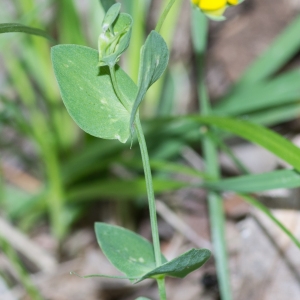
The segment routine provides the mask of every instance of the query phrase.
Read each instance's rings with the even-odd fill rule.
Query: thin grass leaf
[[[237,89],[227,97],[222,99],[214,109],[215,113],[223,115],[237,115],[249,113],[262,109],[271,108],[275,106],[289,104],[293,102],[299,102],[300,96],[300,70],[293,70],[281,75],[270,81],[262,81],[253,85],[248,85],[241,89]]]
[[[55,41],[46,31],[36,28],[31,27],[16,23],[3,23],[1,24],[0,25],[0,34],[3,33],[10,33],[14,32],[25,33],[38,36],[43,37],[49,40],[54,43],[55,43]]]
[[[255,207],[262,212],[272,221],[291,239],[296,246],[300,249],[300,242],[292,233],[292,232],[283,225],[270,211],[267,207],[265,207],[262,203],[258,201],[254,198],[248,195],[240,194],[239,194],[246,202]]]
[[[292,166],[297,170],[300,171],[300,149],[291,142],[278,134],[262,126],[252,123],[238,119],[222,117],[210,116],[188,116],[183,118],[185,118],[199,123],[205,125],[210,125],[215,126],[221,129],[221,130],[230,132],[247,140],[263,147],[271,152],[288,163]]]
[[[276,189],[281,188],[295,188],[300,186],[300,173],[294,170],[280,170],[261,174],[239,176],[234,178],[224,179],[219,181],[209,182],[202,184],[207,188],[219,191],[232,191],[245,193],[249,193],[258,192]]]
[[[260,81],[266,78],[271,75],[277,71],[289,61],[298,51],[300,47],[300,38],[294,38],[299,36],[300,20],[300,16],[298,16],[276,39],[270,46],[246,71],[240,80],[238,85],[246,84]]]
[[[43,300],[43,298],[40,293],[36,286],[33,283],[29,273],[27,271],[23,265],[16,252],[10,244],[1,235],[0,238],[0,244],[1,250],[7,257],[18,277],[18,278],[26,291],[30,297],[31,298],[37,300]]]
[[[290,121],[299,117],[300,117],[300,106],[298,101],[295,103],[291,103],[293,104],[279,106],[274,108],[263,110],[242,116],[245,120],[251,121],[251,122],[266,126],[273,126],[277,124]]]
[[[184,165],[177,163],[170,163],[163,160],[150,160],[150,164],[151,168],[153,171],[157,171],[171,173],[175,173],[192,176],[201,179],[208,179],[209,181],[210,177],[205,173],[199,171]],[[128,167],[142,169],[142,163],[135,160],[130,161],[126,161],[122,160],[119,162]]]
[[[76,188],[71,189],[67,197],[70,202],[86,201],[98,199],[107,199],[107,197],[114,198],[118,200],[130,199],[134,199],[135,197],[146,196],[147,193],[144,178],[138,178],[134,180],[108,180],[98,181],[94,183],[82,185],[83,186],[76,186]],[[188,183],[171,180],[157,178],[153,178],[153,187],[155,193],[159,193],[176,190],[189,186],[190,184]]]
[[[231,300],[232,296],[230,283],[230,279],[227,250],[225,238],[225,219],[223,206],[223,202],[220,196],[212,191],[210,191],[207,196],[209,211],[212,240],[214,247],[214,253],[216,261],[216,265],[218,280],[220,288],[220,295],[223,300]],[[197,55],[198,71],[199,82],[198,87],[198,98],[201,110],[200,112],[203,116],[212,114],[210,102],[205,83],[204,74],[204,58],[206,50],[207,37],[208,33],[207,27],[207,23],[203,14],[198,10],[194,10],[192,17],[192,27],[194,48]],[[217,147],[213,140],[208,134],[202,137],[202,145],[205,161],[207,174],[215,178],[220,177],[220,171],[218,163],[218,158]],[[207,131],[212,132],[211,127]],[[197,32],[200,37],[197,37]]]
[[[227,300],[231,300],[232,296],[229,278],[229,272],[228,259],[227,248],[225,238],[225,218],[223,205],[223,201],[222,197],[218,194],[212,191],[209,191],[207,199],[209,207],[209,215],[211,227],[211,234],[214,247],[214,255],[216,259],[216,263],[217,273],[219,281],[222,299]]]

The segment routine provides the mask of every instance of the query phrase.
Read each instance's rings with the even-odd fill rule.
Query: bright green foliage
[[[99,66],[108,66],[113,67],[118,61],[123,52],[128,48],[131,36],[132,26],[132,19],[130,15],[123,13],[119,14],[120,4],[114,4],[109,10],[105,16],[102,26],[102,32],[99,37],[98,41],[99,59]]]
[[[141,51],[141,55],[139,72],[138,87],[138,93],[135,100],[131,115],[130,124],[132,132],[134,128],[132,128],[134,121],[138,108],[150,86],[161,77],[166,68],[168,64],[169,58],[169,52],[166,43],[159,33],[152,31],[149,35]]]
[[[46,32],[40,29],[35,28],[26,26],[21,24],[15,23],[3,23],[1,24],[0,25],[0,34],[3,33],[7,33],[16,32],[25,33],[33,35],[35,35],[43,37],[52,41],[54,41],[54,39]]]
[[[199,268],[210,258],[211,254],[210,250],[204,249],[191,249],[180,256],[170,261],[165,263],[144,275],[138,282],[148,278],[163,277],[169,276],[172,277],[183,278],[192,272]]]
[[[60,45],[52,48],[52,60],[55,73],[64,103],[69,113],[77,124],[86,132],[97,137],[107,139],[117,139],[124,143],[129,138],[129,121],[130,115],[120,102],[115,93],[111,81],[108,68],[102,67],[99,71],[98,62],[98,52],[91,48],[75,45]],[[117,67],[116,74],[119,86],[123,93],[129,102],[134,99],[137,91],[137,87],[132,81],[121,69]]]
[[[125,274],[131,279],[133,278],[138,279],[142,277],[146,273],[156,268],[153,247],[149,241],[131,231],[124,229],[124,228],[103,223],[95,223],[95,229],[97,240],[103,252],[110,262],[119,270]],[[163,263],[167,260],[162,256]]]

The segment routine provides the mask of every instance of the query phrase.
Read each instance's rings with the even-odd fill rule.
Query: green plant
[[[104,20],[102,36],[98,51],[82,46],[59,45],[53,48],[53,61],[65,105],[77,123],[87,132],[98,137],[125,141],[130,138],[135,152],[136,135],[141,148],[146,180],[138,176],[129,181],[104,179],[94,183],[81,182],[77,186],[77,181],[96,169],[105,170],[110,163],[116,161],[128,167],[140,170],[142,164],[120,158],[123,149],[128,146],[112,144],[106,141],[89,145],[77,157],[77,153],[66,163],[58,157],[69,144],[68,133],[61,124],[65,111],[54,108],[58,103],[53,83],[48,80],[49,66],[42,57],[48,57],[48,48],[40,45],[33,39],[33,44],[24,45],[24,52],[29,54],[29,70],[36,75],[37,86],[44,92],[50,115],[46,118],[38,111],[33,88],[20,64],[6,52],[7,62],[12,68],[12,80],[32,118],[28,125],[22,113],[1,95],[5,107],[14,118],[21,131],[30,133],[39,146],[47,176],[45,188],[19,205],[10,206],[11,216],[19,216],[34,210],[36,214],[31,224],[48,209],[52,218],[52,230],[56,237],[62,241],[73,218],[67,215],[71,211],[69,203],[78,204],[82,199],[91,200],[97,197],[115,197],[119,199],[128,199],[148,193],[153,235],[154,253],[151,244],[133,233],[118,227],[97,223],[95,227],[99,243],[107,257],[133,282],[150,277],[158,278],[161,298],[165,297],[163,277],[167,276],[184,277],[188,266],[192,270],[200,266],[209,256],[209,252],[192,250],[170,262],[166,262],[160,251],[157,229],[153,188],[156,193],[186,187],[188,183],[151,177],[149,163],[153,169],[165,172],[178,172],[204,179],[202,183],[194,186],[207,189],[210,212],[210,219],[222,299],[231,299],[224,230],[224,216],[221,192],[229,190],[238,193],[252,193],[281,187],[290,188],[299,186],[300,155],[298,148],[285,139],[261,125],[269,126],[291,119],[299,114],[299,70],[287,71],[280,75],[275,74],[299,49],[299,39],[295,39],[299,29],[299,17],[295,20],[262,57],[257,59],[228,94],[223,97],[215,106],[211,107],[203,77],[203,63],[206,49],[207,23],[205,16],[197,9],[193,10],[192,25],[194,48],[197,57],[198,87],[200,114],[180,117],[166,117],[147,122],[147,132],[149,148],[160,149],[157,144],[169,151],[167,155],[163,153],[158,159],[149,162],[148,153],[137,111],[148,89],[164,72],[168,58],[168,50],[160,34],[154,31],[147,38],[141,57],[138,86],[134,84],[127,74],[116,64],[120,56],[127,48],[131,32],[134,42],[128,58],[134,69],[129,71],[135,80],[138,63],[135,55],[140,47],[134,48],[136,39],[142,44],[143,30],[132,30],[132,20],[128,14],[119,14],[119,5],[115,5]],[[250,175],[225,144],[228,133],[236,135],[267,149],[295,168],[257,175]],[[66,1],[60,1],[60,24],[58,41],[65,43],[86,44],[74,7]],[[206,168],[205,174],[183,166],[165,162],[172,154],[177,153],[178,144],[195,143],[202,142]],[[217,157],[218,148],[226,149],[234,162],[244,175],[228,179],[221,179]],[[10,23],[0,25],[0,33],[11,32],[23,32],[53,39],[46,32],[18,24]],[[263,212],[290,237],[299,248],[299,241],[257,200],[245,194],[240,194],[246,201]],[[140,250],[137,254],[132,248],[133,256],[123,252],[120,260],[120,253],[109,250],[113,248],[119,250],[114,243],[117,238],[139,245]],[[161,29],[163,19],[174,4],[175,0],[169,1],[156,29]],[[116,1],[102,0],[102,4],[107,11]],[[24,13],[30,9],[30,1],[23,1]],[[135,6],[133,15],[134,21],[141,7]],[[198,257],[191,265],[187,265],[187,258]],[[163,84],[153,94],[160,96]],[[105,231],[116,238],[106,239]],[[48,206],[43,205],[43,199],[48,199]],[[122,1],[131,9],[130,1]],[[96,165],[99,157],[105,162]],[[33,22],[32,26],[40,27],[38,23]],[[36,65],[35,58],[41,63]],[[244,115],[248,121],[243,121]],[[68,11],[72,12],[69,18]]]
[[[147,148],[138,113],[139,106],[150,86],[161,77],[167,66],[169,55],[166,43],[157,31],[151,31],[141,51],[138,86],[136,86],[122,69],[116,65],[121,55],[128,47],[131,34],[132,21],[130,16],[120,12],[120,4],[113,4],[107,12],[104,18],[98,44],[98,52],[86,47],[71,45],[60,45],[52,48],[52,60],[55,73],[64,103],[72,117],[83,130],[99,138],[116,139],[124,143],[136,133],[141,152],[146,182],[152,232],[153,246],[132,232],[113,226],[100,223],[96,224],[95,229],[98,242],[102,250],[111,263],[126,275],[128,279],[138,282],[148,278],[156,278],[161,299],[166,299],[166,294],[164,280],[166,276],[170,276],[182,278],[205,263],[210,256],[210,251],[205,249],[193,249],[168,262],[161,256],[157,224],[156,210],[151,172]],[[158,31],[163,23],[162,22],[171,6],[169,5],[158,24]]]

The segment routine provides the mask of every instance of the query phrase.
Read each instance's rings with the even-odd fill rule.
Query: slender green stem
[[[153,188],[152,178],[149,159],[146,143],[141,125],[138,116],[135,121],[137,137],[140,147],[142,157],[145,176],[147,189],[148,198],[150,215],[152,234],[156,264],[157,266],[161,266],[161,257],[159,237],[158,230],[155,199]]]
[[[147,147],[141,124],[138,115],[137,115],[135,119],[136,132],[138,140],[140,147],[143,165],[145,176],[149,207],[152,236],[156,266],[160,266],[162,264],[159,237],[157,220],[155,199],[153,187],[152,177],[149,158]],[[127,100],[123,95],[119,88],[116,77],[115,68],[110,66],[110,71],[111,75],[112,83],[117,96],[122,104],[130,113],[131,107]],[[166,300],[165,284],[164,279],[157,280],[159,289],[160,296],[161,300]]]
[[[161,257],[159,237],[158,230],[155,199],[154,195],[151,170],[149,159],[148,152],[141,124],[137,115],[135,121],[136,131],[138,140],[140,147],[141,152],[146,183],[148,199],[150,215],[153,242],[156,265],[159,266],[161,265]],[[127,100],[123,95],[119,88],[117,81],[115,69],[114,67],[110,67],[110,71],[111,75],[112,83],[117,96],[123,105],[130,113],[131,107]]]
[[[112,83],[114,89],[117,96],[122,104],[127,110],[130,114],[131,110],[131,106],[129,102],[127,100],[123,95],[119,88],[117,81],[115,67],[113,66],[109,66]]]
[[[170,0],[170,1],[164,10],[158,21],[158,22],[156,26],[155,31],[160,32],[162,26],[168,14],[176,0]]]
[[[231,300],[232,298],[229,277],[227,252],[225,238],[225,219],[222,199],[219,194],[212,191],[208,192],[208,202],[211,228],[212,238],[215,250],[215,254],[218,278],[219,278],[220,290],[222,300]],[[212,113],[208,94],[206,88],[204,76],[204,56],[206,48],[207,26],[207,22],[204,16],[196,10],[193,10],[193,36],[194,48],[197,56],[198,68],[198,77],[199,81],[198,88],[199,101],[200,111],[202,115],[211,115]],[[206,170],[209,176],[216,179],[220,178],[220,172],[218,162],[218,157],[217,148],[209,133],[203,138],[203,150],[206,166]],[[212,131],[215,129],[203,127],[206,132]]]
[[[158,286],[160,298],[161,300],[165,300],[167,299],[166,296],[165,281],[165,279],[163,278],[161,279],[157,279]]]

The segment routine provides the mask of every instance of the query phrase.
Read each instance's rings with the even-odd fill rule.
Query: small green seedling
[[[75,122],[86,132],[97,137],[107,139],[117,139],[124,144],[134,132],[134,125],[141,151],[146,180],[152,232],[153,245],[142,237],[123,228],[102,223],[96,223],[95,228],[97,240],[103,252],[110,262],[126,276],[122,279],[130,279],[134,284],[149,278],[157,280],[161,300],[166,298],[164,278],[168,276],[182,278],[203,265],[210,257],[210,251],[205,249],[193,249],[168,262],[160,251],[155,202],[147,147],[138,115],[138,108],[150,86],[161,77],[167,66],[169,58],[169,50],[162,36],[156,31],[151,31],[141,51],[138,86],[136,86],[129,76],[117,65],[121,55],[128,47],[131,35],[132,19],[128,14],[120,13],[120,4],[115,4],[107,11],[102,24],[102,30],[98,43],[98,51],[87,47],[76,45],[59,45],[52,48],[52,59],[54,70],[64,104]],[[83,277],[111,277],[104,275],[89,275]]]

